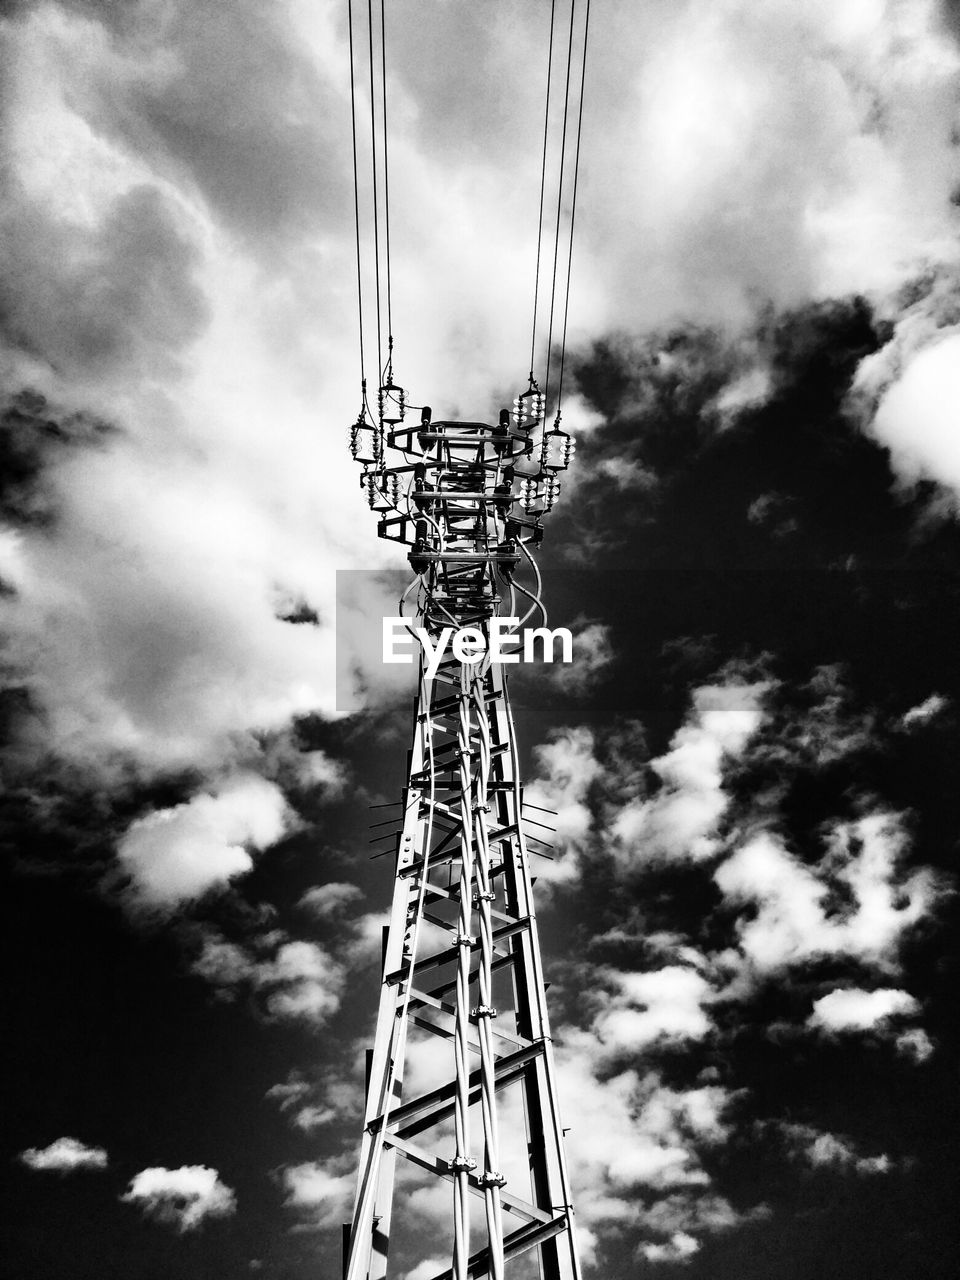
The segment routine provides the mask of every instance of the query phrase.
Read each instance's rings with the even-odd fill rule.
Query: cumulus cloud
[[[723,788],[723,764],[742,753],[763,719],[761,703],[766,684],[734,684],[705,686],[694,691],[690,717],[674,736],[668,753],[650,762],[650,768],[659,779],[660,789],[650,798],[638,798],[623,806],[608,825],[614,856],[624,869],[656,861],[704,861],[720,851],[719,826],[730,802]]]
[[[795,1157],[803,1160],[814,1169],[833,1168],[855,1172],[862,1175],[885,1174],[893,1167],[893,1163],[886,1154],[866,1157],[858,1154],[855,1147],[847,1138],[803,1124],[781,1123],[778,1127]]]
[[[610,635],[611,629],[607,624],[578,620],[572,625],[573,641],[573,663],[554,666],[551,670],[552,679],[566,694],[583,695],[601,681],[604,673],[612,664],[615,656]]]
[[[214,986],[223,998],[232,999],[243,991],[254,996],[256,1007],[269,1019],[303,1021],[313,1025],[322,1025],[339,1010],[345,979],[345,967],[314,942],[290,939],[281,931],[255,935],[249,944],[232,942],[210,928],[203,930],[200,951],[192,963],[191,970]]]
[[[333,188],[318,164],[336,117],[321,109],[339,64],[326,65],[314,41],[304,41],[291,14],[276,19],[251,7],[227,24],[215,12],[175,3],[160,21],[142,5],[115,24],[106,12],[49,3],[23,7],[3,25],[3,59],[11,73],[5,111],[4,267],[2,370],[7,389],[41,392],[54,423],[85,409],[114,427],[104,446],[48,457],[41,480],[53,520],[24,532],[18,549],[16,593],[3,600],[9,671],[29,691],[31,716],[21,718],[20,763],[37,768],[65,759],[96,783],[132,767],[146,775],[186,767],[208,771],[256,751],[258,736],[284,728],[295,715],[333,710],[332,583],[314,548],[350,550],[335,508],[352,509],[340,455],[317,466],[324,448],[315,427],[317,352],[296,341],[305,274],[271,263],[270,284],[263,277],[258,252],[279,247],[274,214],[302,236]],[[305,600],[325,625],[290,622],[285,615],[289,599]],[[332,412],[348,418],[342,398]]]
[[[933,1055],[936,1047],[927,1032],[921,1028],[911,1028],[898,1035],[895,1041],[896,1050],[903,1056],[908,1058],[917,1065],[924,1063]]]
[[[336,1161],[331,1162],[313,1161],[283,1168],[278,1174],[285,1196],[284,1204],[295,1212],[303,1224],[318,1228],[337,1226],[350,1218],[355,1185],[355,1174],[340,1172]]]
[[[791,774],[798,768],[818,770],[867,751],[877,741],[877,717],[871,710],[856,707],[842,668],[834,663],[816,667],[811,678],[796,690],[779,689],[783,703],[778,714],[771,715],[758,741],[752,745],[750,756],[756,761],[780,768]]]
[[[684,966],[674,965],[650,972],[607,972],[603,976],[617,987],[615,994],[604,1001],[603,1009],[594,1022],[593,1029],[608,1053],[637,1053],[657,1043],[680,1043],[703,1040],[710,1032],[712,1023],[704,1008],[712,993],[710,984],[698,971]]]
[[[857,988],[836,989],[816,1000],[807,1025],[828,1034],[875,1029],[884,1025],[891,1019],[917,1013],[920,1009],[917,1000],[905,991],[888,988],[867,991]]]
[[[196,795],[181,805],[151,813],[133,823],[118,841],[117,852],[120,868],[129,878],[128,898],[134,907],[167,913],[210,892],[225,888],[231,881],[249,872],[253,865],[252,850],[260,851],[279,840],[291,827],[291,813],[278,786],[252,774],[238,774],[224,780],[213,791]]]
[[[640,1246],[640,1253],[648,1262],[684,1262],[690,1259],[700,1248],[699,1242],[687,1233],[677,1231],[664,1242],[646,1243]]]
[[[814,867],[799,860],[775,833],[763,832],[748,840],[717,867],[713,877],[730,907],[748,909],[735,926],[743,956],[757,973],[771,974],[820,957],[849,957],[890,972],[896,970],[900,943],[905,933],[930,914],[940,899],[940,888],[934,873],[923,868],[904,875],[899,866],[907,841],[899,816],[882,812],[836,825],[830,834],[827,855]],[[852,903],[848,910],[832,911],[828,907],[831,889],[840,886]]]
[[[10,72],[4,131],[4,370],[9,386],[42,391],[60,415],[87,408],[115,424],[108,448],[52,463],[45,480],[58,516],[53,528],[27,531],[18,552],[19,592],[4,604],[12,660],[38,718],[22,745],[37,744],[95,771],[133,761],[143,771],[212,766],[300,714],[333,714],[332,587],[319,552],[348,566],[381,561],[372,525],[360,532],[356,478],[315,420],[348,422],[356,411],[350,312],[351,270],[345,23],[333,8],[268,10],[245,1],[232,16],[179,1],[164,8],[107,9],[54,3],[19,6],[3,26],[3,57]],[[958,58],[930,0],[860,6],[842,19],[826,0],[797,9],[788,3],[673,6],[664,1],[596,26],[591,64],[608,72],[588,80],[589,171],[585,172],[573,306],[576,334],[672,322],[680,312],[737,324],[761,302],[788,303],[896,282],[953,240],[950,93]],[[512,71],[544,50],[541,13],[498,13],[483,24],[432,7],[437,64],[426,73],[412,22],[392,31],[393,182],[395,296],[405,379],[433,402],[485,413],[491,390],[519,377],[528,317],[501,304],[532,271],[533,234],[541,83]],[[728,393],[740,404],[762,393],[762,373]],[[442,208],[424,222],[421,191],[442,191]],[[291,599],[305,604],[300,624],[281,617]],[[571,402],[572,423],[589,428],[582,405]],[[508,100],[492,89],[508,76],[515,87]],[[479,112],[486,124],[482,147],[471,128]]]
[[[308,1082],[297,1072],[292,1072],[286,1081],[274,1085],[266,1093],[266,1098],[276,1103],[281,1111],[295,1128],[309,1133],[335,1121],[358,1117],[362,1111],[363,1096],[359,1083],[329,1068],[318,1081]]]
[[[234,1191],[223,1183],[217,1170],[206,1166],[194,1165],[171,1169],[156,1167],[144,1169],[133,1177],[126,1191],[120,1197],[121,1201],[137,1206],[146,1218],[173,1226],[180,1234],[198,1229],[206,1220],[231,1216],[236,1212],[236,1197]]]
[[[900,723],[903,728],[912,729],[926,724],[937,717],[949,706],[949,701],[941,695],[934,693],[915,706],[910,708],[903,716]]]
[[[592,731],[584,726],[555,732],[551,741],[534,748],[535,775],[524,791],[524,798],[529,806],[524,812],[533,819],[555,829],[552,835],[531,825],[531,832],[542,837],[555,846],[558,856],[557,861],[538,866],[538,875],[546,882],[566,882],[578,875],[577,855],[585,848],[591,830],[592,818],[587,799],[592,783],[602,774],[602,767],[594,753],[595,740]]]
[[[321,921],[337,919],[348,908],[363,898],[363,891],[354,884],[342,882],[331,882],[315,886],[305,892],[297,904]]]
[[[605,40],[622,42],[619,57],[603,49],[625,76],[624,110],[606,118],[600,144],[604,158],[619,155],[624,171],[623,199],[606,203],[600,225],[609,241],[626,244],[614,260],[622,283],[603,278],[622,306],[628,282],[642,278],[646,287],[633,304],[635,316],[665,307],[671,290],[676,308],[727,317],[743,315],[749,292],[787,306],[803,298],[890,287],[903,277],[905,263],[951,253],[950,90],[959,60],[932,0],[893,6],[873,4],[839,8],[822,0],[798,10],[784,0],[758,7],[741,1],[718,8],[705,0],[682,10],[660,4],[647,14],[646,50],[638,50],[631,39],[634,23],[617,23]],[[636,121],[632,136],[621,134],[618,122],[630,112]],[[643,232],[630,244],[628,221]]]
[[[36,1171],[48,1171],[65,1174],[80,1170],[104,1170],[108,1164],[108,1156],[105,1149],[87,1145],[74,1137],[60,1137],[44,1148],[29,1148],[20,1153],[19,1160],[27,1167]]]
[[[960,494],[960,417],[957,406],[960,396],[960,335],[954,334],[943,338],[917,354],[906,367],[901,377],[883,397],[873,421],[873,432],[891,451],[894,467],[906,481],[924,478],[936,480],[955,495]]]
[[[711,1231],[740,1220],[738,1214],[711,1190],[711,1179],[702,1162],[701,1153],[725,1141],[733,1128],[728,1114],[734,1095],[720,1084],[708,1083],[686,1090],[672,1088],[655,1072],[630,1068],[611,1077],[601,1070],[605,1050],[594,1032],[567,1030],[558,1048],[557,1061],[562,1097],[577,1099],[566,1144],[579,1220],[587,1231],[589,1249],[603,1230],[644,1222],[642,1191],[655,1192],[657,1200],[677,1195],[669,1231]],[[712,1214],[699,1209],[706,1204],[712,1205]],[[665,1223],[657,1220],[655,1230],[663,1231]]]
[[[656,1234],[659,1238],[641,1245],[637,1254],[651,1262],[668,1261],[681,1262],[689,1260],[701,1247],[699,1235],[727,1230],[746,1220],[756,1220],[769,1216],[769,1208],[761,1203],[742,1215],[734,1210],[727,1200],[712,1194],[693,1194],[689,1189],[669,1193],[660,1197],[643,1209],[643,1227],[645,1235]]]
[[[893,335],[878,351],[864,358],[859,366],[850,393],[850,406],[867,432],[889,450],[893,469],[902,486],[911,486],[921,479],[934,480],[945,494],[951,507],[957,508],[960,465],[954,440],[956,422],[953,410],[956,377],[955,370],[960,333],[960,273],[955,259],[921,271],[909,287],[886,302]]]

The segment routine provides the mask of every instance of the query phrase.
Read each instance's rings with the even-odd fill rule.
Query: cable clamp
[[[477,1180],[481,1187],[503,1187],[507,1181],[506,1177],[502,1173],[488,1170],[478,1175]]]
[[[485,1005],[477,1005],[471,1012],[471,1019],[476,1020],[483,1017],[494,1018],[498,1016],[499,1010],[493,1006]]]
[[[473,901],[476,903],[483,901],[491,902],[496,900],[496,895],[494,891],[490,890],[491,891],[475,891],[473,895]]]
[[[475,938],[468,934],[458,933],[456,937],[455,945],[458,946],[473,947],[475,944]]]
[[[469,1172],[473,1170],[477,1167],[477,1161],[468,1156],[455,1155],[448,1163],[449,1169],[456,1172]]]

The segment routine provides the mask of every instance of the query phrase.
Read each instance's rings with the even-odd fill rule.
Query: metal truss
[[[368,1056],[365,1116],[354,1216],[345,1236],[345,1280],[384,1280],[399,1273],[391,1262],[391,1243],[408,1268],[446,1255],[452,1262],[434,1280],[580,1279],[532,888],[516,741],[503,668],[486,655],[467,662],[448,653],[431,679],[422,663],[408,774],[397,825],[394,899],[384,940],[382,981],[375,1044]],[[556,475],[569,463],[573,442],[558,426],[534,440],[542,424],[542,400],[534,385],[497,424],[433,422],[425,409],[418,429],[398,429],[404,409],[399,388],[381,388],[379,423],[358,422],[350,434],[354,452],[366,465],[362,483],[381,518],[380,535],[409,543],[418,592],[417,619],[434,636],[444,626],[473,627],[489,642],[489,621],[524,597],[529,617],[539,606],[538,578],[526,587],[517,579],[520,564],[536,569],[527,545],[540,542],[540,519],[560,491]],[[444,1185],[450,1188],[446,1226],[418,1239],[412,1229],[416,1210],[403,1208]],[[388,467],[385,446],[400,452],[401,460]]]

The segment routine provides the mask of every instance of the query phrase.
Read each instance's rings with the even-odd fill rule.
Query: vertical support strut
[[[499,616],[505,588],[513,617],[515,576],[527,543],[539,542],[541,516],[559,492],[557,473],[568,464],[573,442],[554,427],[535,452],[530,433],[542,423],[542,402],[531,390],[495,428],[479,423],[432,423],[426,410],[419,430],[391,430],[387,443],[407,460],[391,469],[375,447],[363,483],[381,518],[380,534],[413,544],[410,561],[422,580],[417,612],[434,638],[445,626],[474,627],[485,639],[485,654],[470,662],[447,652],[432,677],[422,661],[384,959],[377,1026],[368,1079],[357,1189],[345,1268],[345,1280],[383,1280],[438,1258],[435,1280],[509,1280],[522,1256],[535,1257],[542,1280],[581,1280],[522,813],[517,745],[503,668],[490,659],[491,621]],[[409,1191],[446,1183],[451,1217],[427,1235],[396,1208]],[[365,447],[357,426],[353,437],[361,454]]]

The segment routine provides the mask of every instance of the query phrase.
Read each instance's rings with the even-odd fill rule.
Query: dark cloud
[[[938,6],[945,26],[960,43],[960,0],[939,0]]]
[[[82,5],[110,24],[118,36],[120,52],[144,71],[119,84],[108,80],[86,87],[86,108],[95,127],[137,152],[153,153],[159,163],[184,168],[217,217],[267,250],[294,233],[320,232],[348,217],[348,192],[342,163],[346,105],[337,89],[324,81],[285,14],[268,12],[251,0],[228,6],[175,3],[158,16],[154,6],[139,6],[135,18],[121,6]],[[159,75],[149,73],[150,57],[161,47],[168,60]]]
[[[60,372],[82,377],[122,371],[165,371],[202,328],[208,311],[193,274],[198,256],[180,228],[169,201],[155,188],[140,185],[117,197],[102,225],[89,230],[54,219],[49,212],[10,191],[2,217],[4,237],[0,291],[0,326],[7,343],[49,363]]]
[[[769,316],[737,345],[700,328],[633,343],[601,341],[575,364],[581,392],[606,420],[583,441],[577,458],[585,473],[576,497],[558,512],[559,538],[574,548],[583,536],[622,557],[629,541],[631,561],[672,569],[708,564],[727,568],[784,569],[936,565],[957,535],[942,529],[919,533],[931,486],[904,497],[893,493],[895,477],[887,450],[865,436],[846,405],[854,377],[864,357],[881,349],[892,329],[861,299],[852,299]],[[659,480],[628,503],[604,504],[601,495],[610,488],[613,464],[651,469]],[[754,400],[720,413],[725,388],[741,383],[752,362],[764,384]]]
[[[44,471],[53,457],[63,450],[102,446],[116,430],[104,420],[79,412],[65,412],[52,405],[38,392],[25,390],[14,394],[0,415],[0,511],[9,520],[17,524],[46,524],[55,517],[57,498],[46,488]]]

